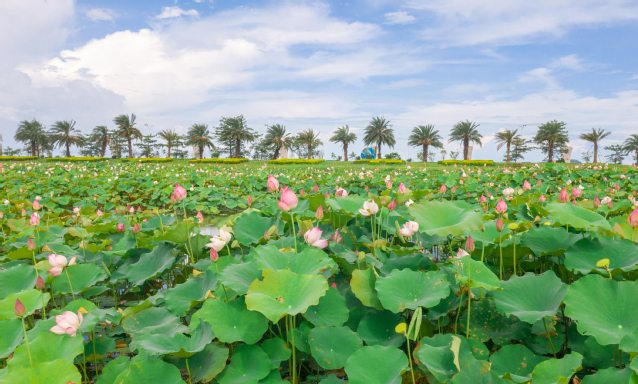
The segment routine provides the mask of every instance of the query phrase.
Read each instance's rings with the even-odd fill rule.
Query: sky
[[[221,117],[244,116],[250,127],[263,134],[267,125],[283,124],[292,134],[311,128],[320,132],[326,159],[342,153],[341,146],[328,142],[334,129],[347,124],[360,138],[350,149],[358,153],[363,149],[363,129],[374,115],[391,120],[397,143],[393,149],[404,158],[415,157],[418,148],[407,148],[408,135],[415,126],[433,124],[444,138],[447,152],[460,150],[460,143],[447,141],[450,130],[456,122],[468,120],[478,123],[484,146],[474,148],[473,159],[502,160],[504,148],[497,152],[493,134],[503,129],[520,129],[524,137],[532,138],[539,125],[554,119],[566,122],[575,160],[592,146],[577,137],[595,127],[613,132],[600,146],[619,144],[638,129],[638,1],[620,0],[500,0],[354,0],[348,1],[132,0],[3,0],[0,24],[0,126],[4,147],[16,147],[13,136],[20,121],[35,118],[48,127],[58,120],[75,120],[85,134],[99,124],[114,128],[113,117],[134,112],[143,134],[172,128],[183,134],[195,122],[217,127]],[[538,151],[527,153],[526,161],[542,161],[543,155]]]

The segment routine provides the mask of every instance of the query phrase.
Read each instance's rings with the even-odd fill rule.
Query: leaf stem
[[[64,269],[69,283],[70,288],[74,302],[76,299],[74,293],[74,291],[71,282],[68,272],[67,268]]]
[[[556,360],[556,353],[553,344],[551,340],[551,336],[549,334],[547,327],[545,318],[543,316],[543,322],[546,334],[547,337],[554,357]]]
[[[24,335],[26,343],[28,353],[31,367],[33,370],[34,368],[32,361],[28,339],[26,330],[26,326],[24,322],[24,318],[23,317],[21,318],[23,327]]]

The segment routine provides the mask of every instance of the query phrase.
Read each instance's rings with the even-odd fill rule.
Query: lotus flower
[[[573,188],[572,191],[572,197],[574,198],[581,197],[582,195],[582,193],[580,189],[578,188]]]
[[[171,193],[170,198],[170,202],[171,204],[175,204],[177,201],[177,199],[174,193]],[[118,213],[117,210],[115,211],[116,215]]]
[[[528,191],[531,190],[531,185],[526,179],[523,184],[522,190],[524,191]]]
[[[38,215],[35,211],[30,217],[29,224],[30,222],[30,226],[38,226],[40,222],[40,220]]]
[[[51,275],[56,276],[60,275],[66,266],[74,265],[77,257],[73,257],[69,262],[65,256],[60,255],[50,254],[48,257],[49,264],[53,267],[48,271]]]
[[[125,226],[124,223],[118,223],[116,226],[116,231],[119,232],[123,232],[125,230]]]
[[[197,219],[198,217],[199,223],[202,223],[204,220],[203,213],[202,215],[201,211],[197,211],[199,212],[196,215]]]
[[[138,223],[135,223],[135,224],[132,229],[132,233],[133,235],[137,234],[140,230],[141,229]]]
[[[363,209],[359,209],[359,211],[362,215],[367,217],[368,216],[376,214],[379,210],[379,208],[377,204],[373,201],[365,201],[363,204]]]
[[[319,188],[317,184],[315,182],[314,188],[313,186],[313,191],[314,193],[318,193],[319,192]]]
[[[389,211],[393,211],[396,207],[396,202],[397,201],[393,200],[388,204],[388,207],[387,207]]]
[[[305,190],[302,188],[299,194],[300,194],[301,197],[304,197],[306,194]]]
[[[36,249],[36,245],[34,241],[30,238],[29,238],[27,242],[27,247],[29,251],[35,251]]]
[[[386,184],[386,188],[388,189],[392,189],[392,183],[391,181],[387,181]]]
[[[219,237],[224,241],[227,243],[231,241],[232,235],[231,233],[227,231],[222,228],[220,228],[219,231]]]
[[[36,282],[36,288],[40,290],[44,290],[45,288],[45,283],[41,276],[38,276]]]
[[[213,249],[218,252],[219,251],[228,243],[221,238],[219,237],[212,237],[209,244],[205,244],[207,245],[205,246]]]
[[[186,198],[187,194],[186,190],[180,185],[178,184],[176,184],[173,194],[175,197],[176,201],[180,201]]]
[[[418,222],[413,221],[409,221],[405,223],[404,222],[403,228],[400,229],[400,234],[405,237],[409,237],[415,234],[419,230],[419,226]]]
[[[459,248],[455,257],[456,258],[461,258],[469,255],[464,249],[460,248]]]
[[[634,228],[638,226],[638,208],[636,208],[630,215],[628,218],[628,222],[630,226],[634,227]]]
[[[445,184],[443,184],[440,189],[440,193],[443,194],[446,192],[447,188]]]
[[[403,183],[400,183],[398,192],[401,194],[403,194],[407,192],[407,189]]]
[[[211,248],[210,253],[210,258],[214,263],[218,263],[217,262],[219,258],[218,252],[213,248]]]
[[[495,212],[500,215],[504,214],[507,210],[508,209],[507,205],[503,199],[500,199],[495,208]]]
[[[475,244],[471,236],[468,236],[468,238],[465,245],[465,250],[470,253],[474,251],[475,247]]]
[[[33,202],[32,206],[34,210],[39,210],[41,207],[41,205],[37,199]]]
[[[539,200],[542,204],[543,203],[546,201],[546,196],[545,198],[544,194],[540,196]]]
[[[601,204],[601,202],[597,195],[593,201],[593,205],[595,209],[599,208]]]
[[[250,206],[251,206],[253,201],[253,197],[251,196],[249,196],[247,200],[247,205]]]
[[[77,331],[81,324],[83,320],[82,312],[78,311],[77,315],[73,312],[69,311],[65,311],[62,315],[57,315],[55,319],[56,325],[51,328],[50,331],[57,334],[67,334],[71,336],[71,337],[75,337]]]
[[[331,236],[331,240],[337,243],[340,243],[343,239],[339,232],[339,230],[336,230],[334,234]]]
[[[323,219],[324,215],[323,209],[322,206],[319,206],[316,212],[315,217],[318,221],[319,220]]]
[[[348,196],[348,192],[345,189],[338,187],[337,186],[335,196],[346,197]]]
[[[270,174],[269,174],[267,182],[267,190],[271,192],[276,192],[278,189],[279,191],[279,183],[277,179],[273,176]]]
[[[515,192],[516,191],[512,188],[507,187],[503,192],[504,195],[508,197],[511,197]]]
[[[278,207],[284,211],[288,211],[295,208],[298,203],[298,199],[295,193],[286,186],[281,193],[281,199],[277,202]]]
[[[310,245],[321,249],[325,248],[329,244],[328,240],[321,239],[322,232],[318,227],[314,227],[309,230],[304,234],[304,238],[306,242]]]
[[[610,197],[606,196],[602,199],[601,204],[606,205],[613,201],[612,200]]]
[[[100,217],[104,214],[103,213],[102,211],[98,209],[97,212],[97,216]]]
[[[479,200],[479,201],[481,204],[485,204],[487,202],[487,198],[483,195],[482,194]]]
[[[563,188],[559,194],[559,201],[563,203],[564,203],[570,200],[569,197],[569,195],[566,189],[566,188],[563,187]]]

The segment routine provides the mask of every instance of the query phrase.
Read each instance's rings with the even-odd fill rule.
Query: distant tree
[[[443,149],[440,152],[443,162],[445,159],[447,154],[447,150]]]
[[[513,139],[512,144],[511,150],[510,161],[517,162],[524,159],[524,154],[532,150],[534,148],[527,145],[533,142],[526,140],[519,136],[518,136]]]
[[[391,152],[393,153],[387,154],[385,155],[385,159],[401,159],[401,156],[396,152]]]
[[[179,135],[173,130],[170,130],[166,129],[168,130],[163,130],[158,133],[158,136],[166,142],[167,152],[167,157],[171,159],[171,150],[174,146],[176,141],[177,141]]]
[[[460,151],[450,151],[450,158],[453,160],[457,160],[460,153]]]
[[[261,137],[262,135],[257,134],[248,151],[252,154],[253,159],[258,160],[266,160],[271,158],[272,154],[272,146],[268,145],[266,139]]]
[[[66,120],[62,121],[56,121],[51,128],[50,132],[53,143],[59,148],[65,148],[66,157],[70,157],[70,146],[76,146],[80,148],[86,144],[86,140],[79,130],[78,131],[75,127],[76,122],[72,120],[69,121]]]
[[[142,135],[140,141],[137,145],[141,150],[141,156],[145,156],[146,158],[155,157],[158,153],[156,149],[158,145],[157,144],[156,135],[150,134],[148,135]]]
[[[219,141],[224,142],[232,142],[235,149],[235,158],[241,158],[241,145],[245,142],[252,142],[255,140],[256,134],[254,130],[248,127],[244,117],[242,115],[232,118],[226,118],[222,117],[220,121],[220,126],[215,130]]]
[[[520,137],[517,133],[518,129],[513,130],[507,129],[503,131],[496,133],[495,137],[497,145],[497,150],[500,150],[504,146],[506,146],[506,162],[511,162],[511,155],[510,157],[511,150],[511,146],[514,140]]]
[[[345,161],[348,161],[348,154],[347,152],[349,144],[356,142],[357,138],[356,134],[349,132],[349,126],[345,125],[337,128],[334,134],[330,139],[331,142],[341,143],[344,153],[344,157]]]
[[[102,125],[103,126],[96,126],[93,130],[90,136],[90,141],[97,143],[100,149],[99,154],[100,157],[104,157],[108,145],[110,140],[109,131],[107,127]]]
[[[547,154],[547,162],[553,162],[555,152],[558,152],[562,154],[567,152],[567,145],[569,141],[568,133],[565,127],[565,123],[553,120],[540,126],[539,127],[536,135],[533,140],[537,144],[538,144],[542,152]]]
[[[365,129],[364,144],[367,145],[377,144],[377,159],[381,159],[381,148],[383,144],[387,145],[390,148],[394,148],[396,141],[394,135],[394,131],[390,122],[383,117],[373,117]]]
[[[355,159],[357,156],[355,152],[353,150],[349,155],[350,158]]]
[[[186,137],[187,137],[185,144],[197,147],[199,154],[199,158],[202,159],[204,150],[206,147],[210,148],[214,148],[213,138],[206,124],[194,124],[188,129]]]
[[[627,155],[627,153],[625,147],[621,145],[609,145],[611,146],[604,147],[604,149],[611,152],[610,154],[606,156],[607,160],[610,162],[617,164],[622,164],[622,162]]]
[[[464,160],[467,160],[469,156],[469,146],[470,142],[482,146],[481,140],[482,136],[477,129],[479,125],[473,122],[467,120],[464,122],[460,122],[455,125],[450,133],[450,137],[448,141],[450,143],[457,141],[460,141],[463,147],[463,156]]]
[[[430,124],[431,125],[420,125],[412,129],[412,133],[409,137],[408,141],[408,145],[415,147],[422,147],[422,153],[421,158],[423,162],[426,162],[428,157],[428,150],[430,146],[441,149],[444,147],[441,141],[443,138],[439,134],[439,130],[434,130],[434,126]]]
[[[308,129],[297,134],[295,141],[301,146],[305,146],[308,152],[307,159],[313,159],[313,148],[323,145],[323,144],[319,138],[320,133],[315,131],[311,129]]]
[[[611,132],[605,132],[602,128],[596,129],[592,128],[592,132],[588,133],[584,133],[580,135],[580,139],[593,143],[594,149],[594,163],[597,163],[598,155],[598,145],[600,141],[611,134]]]
[[[637,165],[638,163],[638,134],[631,134],[630,137],[625,140],[623,144],[623,148],[628,152],[634,152],[634,158]]]
[[[590,163],[593,155],[591,151],[589,149],[581,154],[582,159],[584,163]]]
[[[141,139],[142,135],[139,129],[135,128],[136,121],[136,115],[131,113],[130,117],[125,114],[121,114],[114,118],[114,123],[118,126],[117,131],[118,135],[126,140],[128,144],[129,154],[129,158],[133,158],[132,139]]]
[[[434,152],[429,152],[428,155],[428,159],[430,162],[434,162],[436,157],[436,153]]]
[[[41,123],[34,118],[32,121],[22,120],[19,125],[13,138],[18,142],[22,142],[30,146],[31,156],[37,156],[39,152],[39,146],[46,144],[49,140],[47,133]]]
[[[272,155],[272,159],[278,159],[280,152],[283,148],[291,149],[293,138],[289,132],[287,132],[285,126],[278,124],[268,126],[266,134],[264,138],[263,145],[270,147],[274,149],[274,154]]]
[[[4,151],[4,156],[18,156],[22,150],[18,148],[19,149],[13,149],[13,148],[9,146],[8,145]]]

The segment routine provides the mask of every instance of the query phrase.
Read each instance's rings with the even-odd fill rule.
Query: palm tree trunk
[[[381,159],[381,144],[379,141],[378,146],[378,157],[376,158]]]
[[[104,157],[107,143],[105,139],[102,143],[100,154],[100,157]]]
[[[66,144],[66,157],[70,157],[70,150],[68,142]]]
[[[549,142],[548,147],[548,161],[549,163],[553,162],[553,142]]]
[[[469,139],[464,139],[463,145],[464,147],[463,152],[464,150],[464,160],[468,160],[468,153]]]
[[[203,153],[204,149],[203,145],[200,145],[199,148],[199,159],[203,159]]]
[[[311,159],[312,157],[312,145],[310,145],[312,144],[308,145],[308,159]]]
[[[35,153],[36,147],[35,140],[32,140],[31,144],[32,150],[32,156],[36,156],[36,151]]]
[[[427,144],[423,144],[423,159],[422,159],[425,164],[427,162],[428,148]]]
[[[596,165],[597,161],[597,154],[598,150],[597,143],[594,143],[594,162]]]
[[[168,158],[172,157],[171,156],[171,146],[170,141],[167,146],[168,146]]]
[[[279,150],[281,149],[277,146],[275,149],[275,151],[273,155],[272,159],[277,159],[279,155]]]
[[[344,161],[348,162],[348,157],[347,153],[348,149],[348,144],[346,143],[344,143]]]
[[[239,139],[236,139],[235,153],[235,157],[238,158],[240,157],[240,149],[241,143]]]
[[[510,147],[511,143],[509,141],[507,144],[507,162],[509,163],[511,161],[510,154]]]
[[[128,147],[129,151],[129,158],[133,158],[132,146],[130,136],[131,135],[127,136]]]

